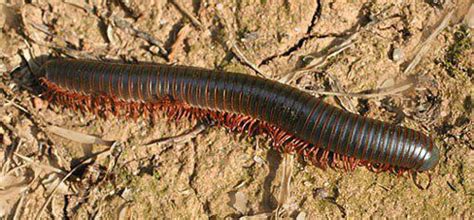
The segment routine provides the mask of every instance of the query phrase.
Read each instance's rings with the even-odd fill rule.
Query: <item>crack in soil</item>
[[[317,6],[314,12],[310,23],[307,28],[305,35],[299,39],[296,43],[285,51],[281,53],[272,55],[262,60],[257,66],[259,67],[263,65],[266,65],[272,61],[277,58],[291,55],[294,52],[298,50],[303,46],[305,42],[317,36],[311,35],[311,32],[313,28],[316,24],[320,17],[322,12],[322,7],[321,0],[317,0]]]

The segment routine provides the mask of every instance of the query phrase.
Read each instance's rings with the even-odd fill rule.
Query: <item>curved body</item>
[[[400,167],[418,171],[424,171],[433,168],[439,160],[439,151],[430,138],[418,131],[367,118],[338,109],[305,92],[278,82],[243,74],[209,70],[199,68],[178,66],[142,64],[128,64],[106,63],[94,61],[68,60],[52,60],[43,66],[46,80],[61,88],[83,95],[107,95],[123,101],[130,102],[152,103],[168,98],[201,109],[245,115],[271,124],[314,146],[343,155],[375,163],[388,164],[395,167]]]

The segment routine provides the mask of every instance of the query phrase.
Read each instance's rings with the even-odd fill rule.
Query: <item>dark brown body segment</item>
[[[431,170],[439,161],[439,151],[430,138],[420,132],[352,114],[327,104],[309,94],[287,85],[278,82],[244,74],[215,71],[191,67],[143,64],[134,65],[126,64],[116,64],[93,61],[67,60],[53,60],[43,66],[46,80],[60,88],[83,95],[103,95],[127,102],[142,103],[153,103],[167,98],[199,109],[232,113],[251,117],[275,126],[291,134],[314,147],[324,148],[325,150],[366,161],[419,171]]]

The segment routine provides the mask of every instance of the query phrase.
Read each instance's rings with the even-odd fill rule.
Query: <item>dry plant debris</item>
[[[13,1],[0,1],[0,200],[0,217],[12,219],[29,218],[219,218],[260,219],[370,218],[473,218],[471,205],[474,174],[473,147],[473,46],[472,24],[474,7],[471,1],[379,1],[375,2],[302,0],[298,1],[173,1],[165,0],[143,1]],[[433,182],[429,190],[419,191],[411,180],[385,173],[373,174],[361,168],[352,173],[318,169],[307,165],[294,155],[282,155],[269,149],[266,137],[247,137],[202,124],[193,125],[190,121],[169,122],[166,118],[129,120],[118,118],[102,119],[90,114],[81,114],[43,101],[37,80],[39,66],[51,56],[109,60],[124,62],[148,62],[187,65],[258,75],[296,86],[350,111],[424,131],[435,138],[441,149],[442,161],[433,174]]]

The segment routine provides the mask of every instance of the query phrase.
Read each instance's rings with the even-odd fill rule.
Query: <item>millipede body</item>
[[[43,82],[48,88],[49,98],[74,106],[93,108],[99,108],[103,111],[115,111],[119,106],[136,111],[149,113],[162,108],[172,112],[186,112],[198,118],[203,117],[214,119],[230,128],[245,129],[251,132],[265,132],[270,134],[276,144],[288,151],[300,153],[306,156],[319,155],[319,160],[328,160],[328,155],[333,155],[333,161],[340,159],[344,167],[363,164],[379,168],[399,168],[414,171],[425,171],[435,167],[439,159],[439,150],[430,138],[418,131],[349,113],[327,104],[320,99],[293,87],[274,81],[245,74],[208,70],[194,67],[174,66],[155,64],[124,64],[82,60],[60,59],[49,61],[42,66]]]

